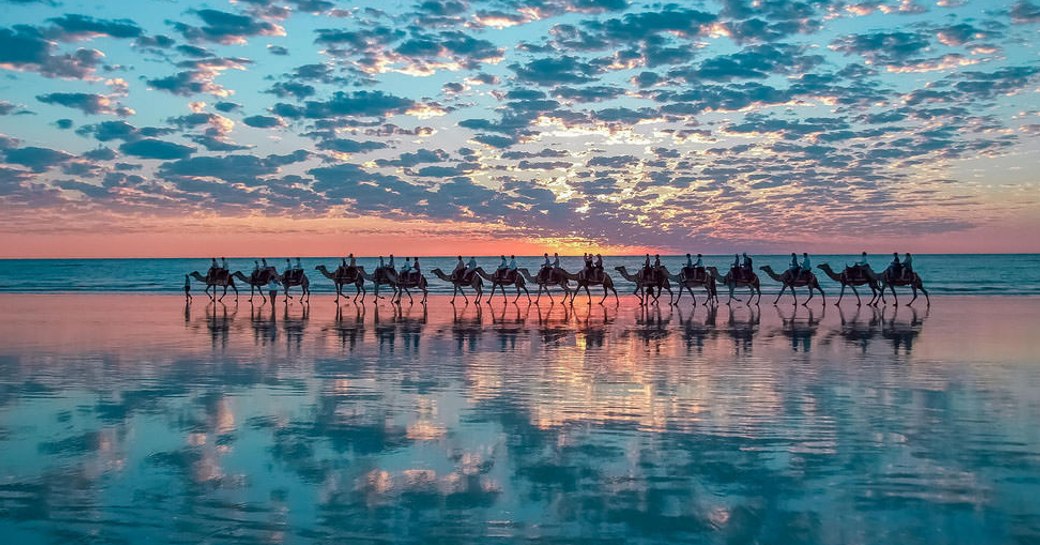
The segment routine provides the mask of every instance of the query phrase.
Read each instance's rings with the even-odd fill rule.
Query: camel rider
[[[746,252],[742,252],[742,268],[745,274],[745,278],[750,278],[753,271],[753,263],[752,258],[749,257]]]
[[[254,266],[253,273],[255,274],[259,272],[260,270],[260,266],[259,261],[255,260],[254,261]]]
[[[693,274],[695,280],[702,280],[705,276],[705,270],[703,262],[703,258],[702,254],[698,253],[697,255],[697,259],[692,265]]]
[[[348,263],[348,267],[355,268],[356,268],[356,259],[353,253],[350,253],[348,257],[349,259]]]
[[[552,266],[554,270],[559,270],[561,267],[560,262],[560,258],[558,254],[559,253],[554,252],[554,258]]]
[[[500,262],[496,270],[496,276],[503,279],[508,268],[508,262],[505,255],[500,255]]]
[[[903,273],[904,278],[908,280],[913,277],[912,261],[912,257],[910,253],[906,253],[904,259],[902,263]]]
[[[479,267],[473,255],[467,262],[466,268],[463,275],[463,281],[466,281],[475,271]]]
[[[585,266],[586,270],[590,273],[592,273],[594,268],[594,257],[592,253],[587,253],[584,258]]]
[[[689,252],[686,255],[686,263],[685,268],[690,269],[694,268],[693,267],[693,263],[692,256]]]
[[[405,275],[412,270],[411,269],[410,258],[406,257],[404,260],[404,264],[401,266],[399,271],[402,276],[406,276]]]
[[[811,262],[809,256],[807,252],[803,252],[803,257],[802,261],[800,265],[800,274],[807,274],[811,272]]]
[[[451,274],[451,278],[457,280],[462,280],[462,273],[466,270],[466,266],[460,254],[457,258],[457,262]]]
[[[416,282],[421,275],[421,271],[418,257],[413,259],[412,273],[416,280]]]
[[[517,265],[515,255],[511,255],[510,258],[507,269],[508,273],[508,278],[514,281],[516,277]]]
[[[653,267],[653,271],[654,275],[651,277],[656,281],[660,281],[663,277],[663,267],[660,258],[660,254],[655,254],[655,257]]]
[[[229,270],[226,258],[222,256],[221,261],[221,267],[224,271],[228,271]]]
[[[791,260],[788,271],[793,275],[796,276],[799,274],[799,269],[800,269],[796,253],[792,252],[791,256]]]
[[[393,254],[390,254],[389,257],[387,266],[390,270],[394,270],[395,268],[395,262]]]
[[[269,267],[267,263],[266,258],[261,258],[261,264],[263,269],[268,269]]]
[[[543,263],[538,273],[538,279],[542,281],[548,280],[550,274],[551,268],[551,262],[549,256],[546,251],[543,255],[544,259]]]
[[[302,271],[303,269],[301,262],[301,258],[297,257],[296,259],[295,257],[296,263],[296,267],[295,265],[296,270],[298,270]]]
[[[899,258],[898,253],[894,252],[893,255],[893,260],[890,264],[889,268],[891,272],[892,278],[901,278],[903,273],[903,266]]]

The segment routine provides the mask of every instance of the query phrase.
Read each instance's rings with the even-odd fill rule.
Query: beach
[[[1040,297],[932,296],[932,306],[870,308],[845,305],[747,305],[639,307],[631,295],[604,306],[580,296],[574,305],[496,302],[481,306],[433,294],[428,304],[334,304],[330,295],[315,295],[310,304],[217,304],[165,294],[0,294],[0,533],[13,543],[160,541],[197,543],[450,542],[730,543],[1029,543],[1040,539],[1040,356]]]

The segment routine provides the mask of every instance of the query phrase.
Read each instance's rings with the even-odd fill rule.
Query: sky
[[[131,257],[383,254],[407,255],[688,252],[1039,252],[1040,246],[1040,5],[1036,0],[749,0],[642,2],[624,0],[354,1],[309,0],[165,1],[0,0],[0,257]]]

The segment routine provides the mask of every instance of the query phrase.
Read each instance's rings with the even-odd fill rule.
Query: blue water
[[[44,260],[0,260],[0,292],[180,292],[184,282],[184,274],[194,270],[204,274],[209,266],[208,259],[50,259]],[[975,294],[1040,295],[1040,254],[1000,255],[962,255],[918,255],[914,257],[914,267],[924,280],[926,288],[933,294]],[[303,258],[313,293],[333,293],[332,282],[313,269],[321,263],[333,270],[339,263],[339,258]],[[454,268],[455,258],[445,257],[421,258],[421,265],[429,280],[432,293],[451,293],[451,286],[436,279],[429,271],[436,266],[447,272]],[[606,267],[621,293],[631,292],[631,286],[613,269],[624,264],[631,272],[643,263],[639,256],[604,257]],[[858,259],[857,255],[813,255],[813,264],[829,263],[837,269]],[[756,268],[768,264],[778,271],[786,269],[790,256],[753,256]],[[708,256],[705,261],[725,272],[732,261],[732,256]],[[229,259],[230,268],[248,273],[253,269],[253,258],[245,259]],[[543,259],[539,257],[518,257],[518,264],[535,272]],[[679,272],[685,257],[671,256],[661,259],[672,272]],[[575,272],[582,267],[581,257],[561,258],[563,268]],[[837,293],[838,285],[816,270],[828,295]],[[762,273],[763,292],[775,293],[780,287]],[[492,271],[500,261],[495,257],[478,258],[479,265]],[[870,261],[876,270],[882,270],[891,258],[876,256]],[[357,262],[371,272],[377,263],[377,259],[363,258]],[[284,258],[269,260],[280,269],[284,269]]]

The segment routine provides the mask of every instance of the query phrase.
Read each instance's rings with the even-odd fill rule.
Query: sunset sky
[[[312,0],[164,1],[0,0],[0,257],[102,257],[380,254],[539,254],[544,251],[759,253],[792,251],[1037,252],[1040,248],[1040,6],[1035,0],[795,0],[644,2],[620,0],[537,0],[370,2]]]

